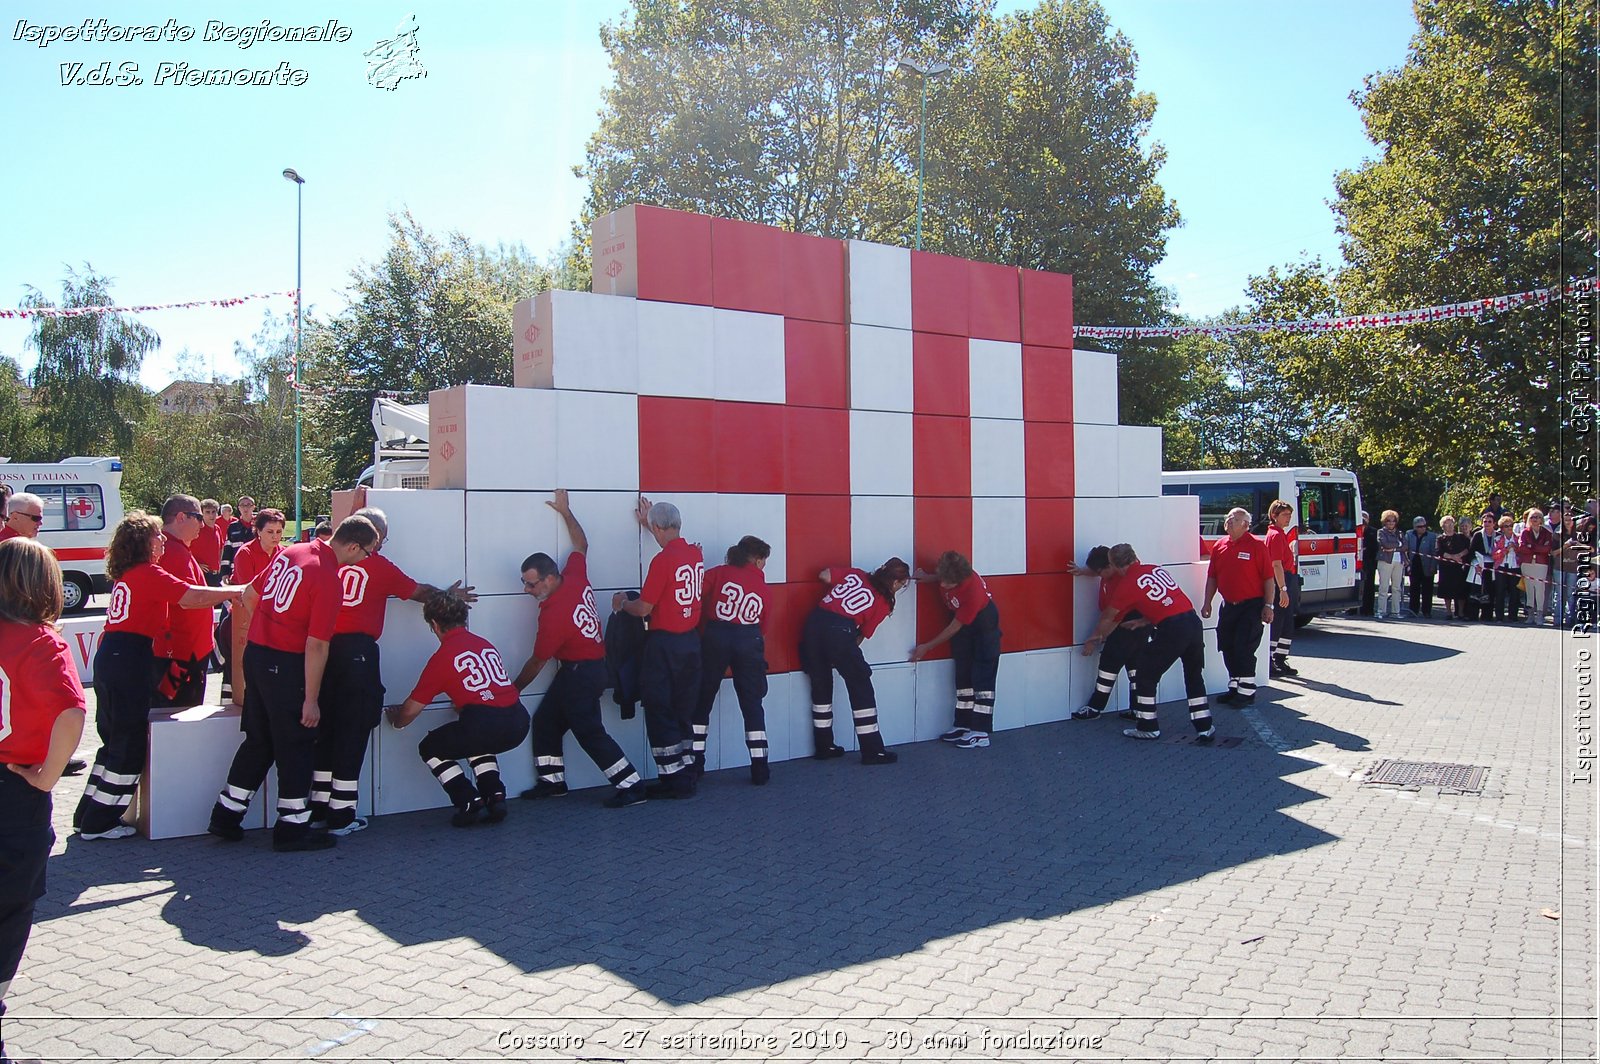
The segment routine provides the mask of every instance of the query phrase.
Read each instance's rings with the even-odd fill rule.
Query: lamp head
[[[287,168],[282,171],[282,175],[285,179],[302,186],[306,181],[292,168]]]

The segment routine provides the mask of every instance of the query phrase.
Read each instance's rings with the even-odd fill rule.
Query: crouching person
[[[437,695],[447,694],[460,718],[430,731],[417,750],[456,807],[451,824],[461,828],[482,822],[497,823],[506,817],[506,794],[495,755],[516,748],[529,733],[530,719],[496,649],[489,642],[467,630],[468,603],[444,590],[426,599],[422,615],[440,641],[440,647],[429,660],[406,702],[388,712],[396,729],[408,726]],[[467,760],[473,774],[470,779],[458,763]]]

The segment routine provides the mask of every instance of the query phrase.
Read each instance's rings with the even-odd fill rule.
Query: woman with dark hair
[[[93,675],[96,698],[96,726],[101,744],[73,820],[81,837],[88,840],[125,838],[136,833],[133,826],[121,822],[145,766],[148,747],[148,719],[157,680],[166,663],[154,654],[154,641],[164,638],[169,628],[169,608],[208,608],[220,602],[237,600],[242,588],[186,583],[158,564],[165,547],[160,518],[135,509],[117,525],[106,553],[106,576],[113,581],[104,629],[96,650]]]
[[[1478,604],[1478,619],[1485,622],[1500,619],[1501,604],[1496,581],[1494,554],[1499,541],[1498,520],[1494,512],[1486,510],[1481,516],[1481,527],[1474,531],[1468,544],[1472,557],[1470,568],[1478,588],[1475,598]]]
[[[423,618],[441,642],[405,703],[388,711],[391,723],[398,729],[408,726],[437,695],[447,694],[460,717],[427,733],[417,751],[456,807],[451,824],[463,828],[482,822],[497,823],[506,817],[506,794],[495,755],[516,748],[529,733],[530,719],[494,645],[467,630],[469,604],[446,589],[429,596],[423,607]],[[474,778],[470,780],[459,765],[460,760],[468,761]]]
[[[955,667],[955,710],[952,728],[939,737],[963,749],[987,748],[990,744],[1001,641],[997,607],[982,577],[974,571],[967,556],[955,551],[947,551],[938,559],[935,574],[918,570],[914,577],[920,581],[938,581],[942,601],[952,614],[951,622],[932,639],[913,648],[908,659],[914,663],[948,640]]]
[[[44,894],[47,860],[53,843],[51,791],[82,736],[86,701],[70,652],[54,627],[63,607],[60,569],[51,551],[32,538],[18,537],[0,544],[0,677],[6,709],[4,730],[0,730],[0,918],[0,1018],[5,1013],[4,998],[17,971],[30,932],[36,902]],[[0,1031],[0,1060],[7,1060],[3,1038]]]
[[[725,672],[730,672],[744,722],[752,784],[763,785],[771,779],[763,700],[768,690],[764,642],[769,602],[764,569],[771,552],[770,544],[748,534],[726,552],[726,563],[706,571],[703,588],[701,674],[699,699],[692,721],[697,774],[703,772],[705,746],[711,710]]]
[[[256,511],[254,519],[255,537],[237,548],[233,556],[230,580],[237,585],[246,586],[261,573],[266,571],[281,551],[286,519],[282,511],[271,508]],[[224,675],[226,692],[234,704],[242,706],[244,701],[243,655],[254,609],[246,602],[241,602],[224,623],[228,629],[226,659],[228,668]]]
[[[871,574],[851,567],[823,569],[817,576],[830,590],[807,618],[800,647],[801,665],[810,680],[815,759],[822,760],[840,757],[845,751],[833,742],[833,674],[836,669],[845,682],[861,747],[862,765],[894,764],[898,755],[886,749],[880,732],[870,667],[859,647],[893,611],[895,595],[911,581],[911,571],[903,559],[892,557]]]

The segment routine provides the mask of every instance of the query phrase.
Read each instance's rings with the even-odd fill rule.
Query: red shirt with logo
[[[570,662],[604,659],[604,643],[600,619],[586,567],[586,555],[575,550],[569,555],[563,568],[561,585],[539,605],[538,627],[533,654],[536,659]]]
[[[1179,587],[1175,578],[1164,568],[1146,563],[1138,563],[1128,568],[1114,586],[1107,606],[1121,615],[1135,610],[1154,624],[1193,610],[1193,604]]]
[[[213,524],[203,522],[194,541],[190,546],[191,552],[207,573],[220,571],[222,548],[222,537]]]
[[[22,537],[23,533],[18,532],[17,530],[9,525],[4,525],[0,530],[0,542],[15,538]]]
[[[1274,578],[1267,544],[1257,536],[1247,533],[1236,539],[1224,537],[1212,546],[1210,560],[1211,570],[1224,602],[1235,603],[1262,598],[1264,583]]]
[[[252,583],[261,597],[256,605],[248,636],[249,642],[290,653],[305,653],[307,638],[329,641],[334,633],[342,597],[337,556],[329,545],[320,543],[295,545],[280,551],[266,571],[258,575]]]
[[[210,654],[214,646],[214,609],[209,605],[190,609],[173,606],[168,612],[170,637],[166,655],[180,661],[185,661]],[[206,583],[203,571],[186,545],[174,537],[166,535],[164,551],[158,565],[184,583],[204,587]]]
[[[519,693],[510,680],[498,651],[487,641],[463,627],[445,631],[439,648],[428,661],[408,699],[425,704],[429,703],[443,693],[458,707],[479,706],[507,707],[519,702]]]
[[[374,553],[356,564],[342,567],[339,572],[342,589],[342,599],[335,630],[337,635],[355,633],[368,635],[375,639],[381,637],[384,625],[387,598],[410,599],[416,592],[419,584],[380,553]]]
[[[640,598],[654,607],[649,617],[649,628],[654,631],[678,633],[691,631],[699,626],[704,575],[703,553],[700,547],[680,537],[666,545],[651,562]]]
[[[1286,573],[1297,573],[1297,561],[1295,551],[1299,530],[1296,525],[1285,530],[1274,524],[1269,527],[1266,538],[1269,554],[1269,561],[1276,561],[1281,563]]]
[[[752,565],[738,566],[723,564],[706,571],[705,581],[704,609],[706,618],[733,624],[758,626],[765,632],[770,598],[764,572]]]
[[[42,763],[48,754],[50,735],[57,717],[68,708],[85,708],[86,700],[73,660],[65,642],[49,626],[14,622],[0,622],[0,764],[35,765]]]
[[[126,632],[146,636],[157,642],[164,641],[169,630],[169,612],[177,609],[177,603],[188,590],[188,584],[157,564],[146,562],[137,565],[123,573],[112,588],[106,615],[105,632]]]
[[[974,572],[959,585],[952,589],[940,585],[940,595],[947,607],[962,625],[970,625],[975,621],[978,615],[993,599],[981,575]]]
[[[836,576],[835,582],[819,604],[819,608],[832,612],[856,622],[864,638],[870,638],[877,628],[892,612],[890,605],[871,584],[867,573],[854,567],[841,570],[833,570],[830,574]]]
[[[283,548],[281,543],[270,556],[259,539],[253,539],[235,552],[231,579],[233,584],[240,585],[252,582],[256,577],[270,566],[271,562]]]

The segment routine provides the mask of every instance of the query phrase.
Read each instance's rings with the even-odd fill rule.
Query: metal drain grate
[[[1446,790],[1464,793],[1481,793],[1488,767],[1455,764],[1384,759],[1365,777],[1364,784],[1388,785],[1406,788],[1435,787]]]

